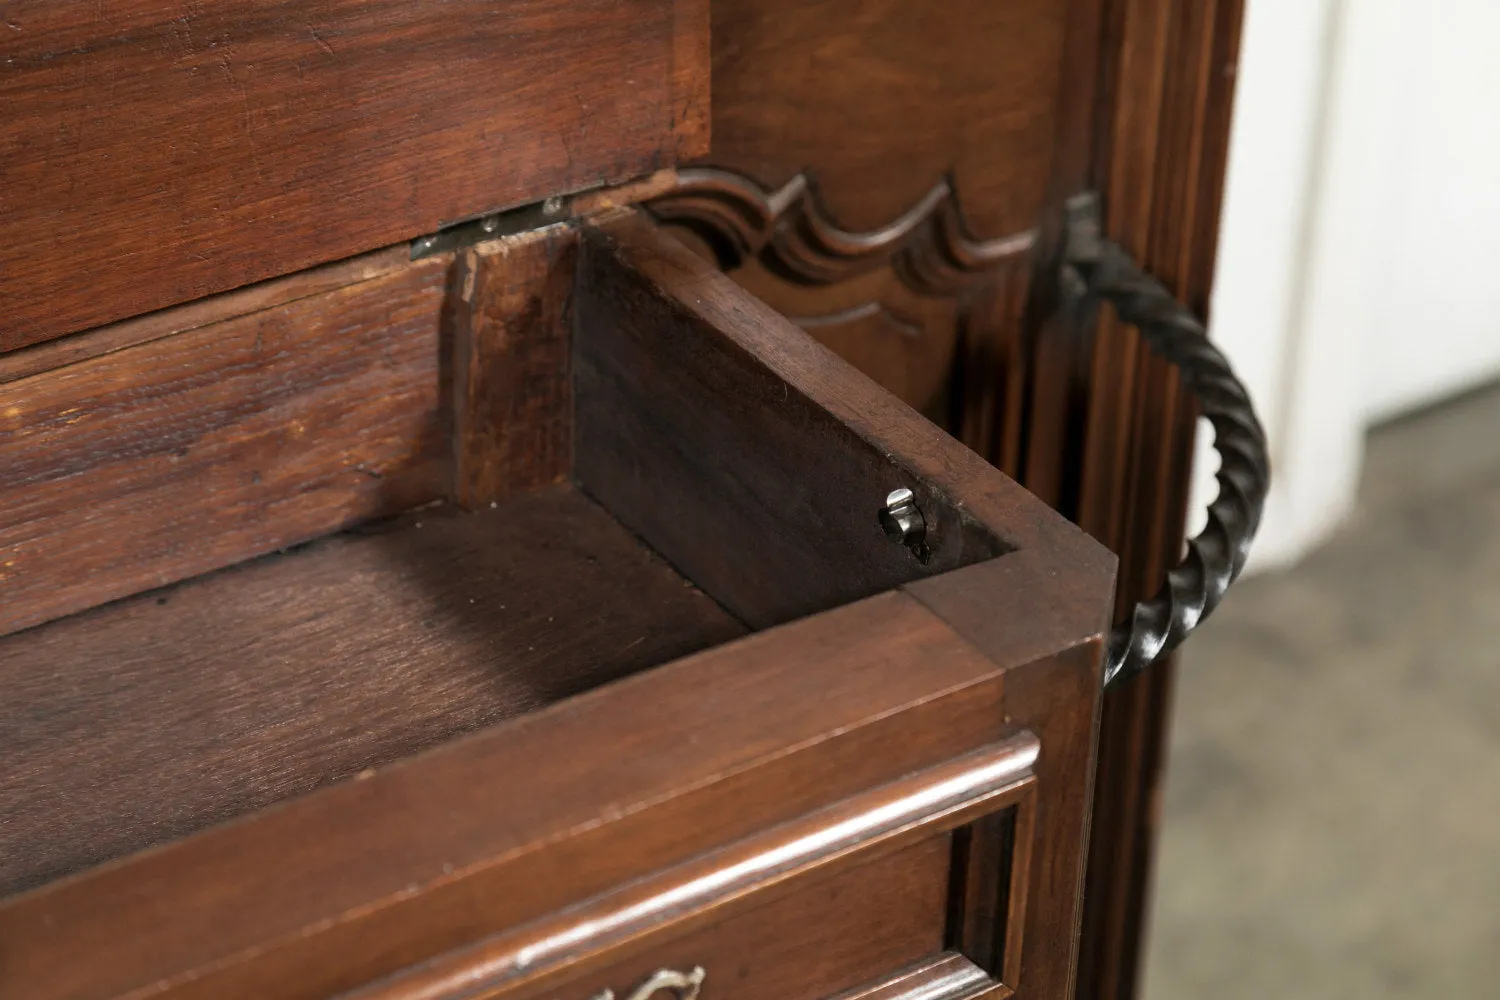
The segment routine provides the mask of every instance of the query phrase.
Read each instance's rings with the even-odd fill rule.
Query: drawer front
[[[954,850],[950,832],[959,827],[966,842],[985,816],[1012,820],[1002,869],[1025,881],[1035,803],[1033,767],[1039,745],[1031,733],[1022,733],[736,841],[357,991],[347,1000],[467,1000],[597,994],[646,975],[657,966],[722,970],[709,996],[810,1000],[855,986],[937,951],[949,940],[963,941],[971,907],[965,901],[972,871],[991,863]],[[989,887],[1004,911],[1000,925],[1021,926],[1025,895],[1008,882]],[[981,954],[1000,976],[1013,942],[1005,942],[995,954]]]
[[[0,275],[0,352],[411,238],[456,220],[650,172],[707,149],[708,19],[706,0],[460,0],[267,0],[201,5],[132,0],[98,13],[63,0],[4,5],[6,28],[0,48]]]
[[[591,1000],[609,989],[617,1000],[626,1000],[659,970],[673,970],[691,975],[694,969],[702,969],[700,1000],[820,1000],[864,983],[880,970],[895,970],[942,950],[951,852],[951,837],[940,836],[909,847],[891,856],[845,869],[775,900],[631,955],[604,968],[528,994],[560,1000]],[[669,1000],[670,990],[655,999]]]

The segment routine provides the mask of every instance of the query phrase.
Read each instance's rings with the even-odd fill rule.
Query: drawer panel
[[[328,278],[347,283],[309,289],[306,277],[273,283],[293,300],[267,303],[268,288],[223,297],[210,312],[201,306],[168,311],[117,333],[146,339],[144,343],[95,345],[99,355],[5,381],[5,364],[0,368],[0,566],[0,635],[303,541],[440,496],[445,484],[440,324],[449,261],[437,258],[396,266],[370,277],[363,268]]]
[[[1027,732],[937,765],[627,883],[598,896],[441,957],[351,995],[359,1000],[448,1000],[549,995],[595,967],[607,978],[666,961],[684,961],[716,938],[700,936],[729,922],[745,937],[734,953],[716,952],[737,978],[750,977],[749,969],[791,962],[799,967],[786,975],[809,974],[822,986],[850,987],[936,948],[949,936],[952,908],[966,909],[963,890],[950,896],[951,887],[966,880],[967,859],[959,859],[960,875],[949,874],[950,831],[978,818],[999,813],[1031,817],[1034,808],[1036,740]],[[813,957],[836,954],[829,942],[846,935],[882,945],[879,950],[831,957],[825,969]],[[733,996],[756,996],[757,980],[734,989]],[[691,960],[703,967],[712,948]],[[871,868],[894,856],[894,866]],[[1029,851],[1029,834],[1017,851]]]
[[[223,5],[134,0],[97,9],[62,0],[6,4],[0,62],[0,342],[2,351],[405,240],[456,220],[650,172],[707,149],[708,25],[706,0],[251,0]]]
[[[950,837],[942,836],[911,846],[894,855],[841,871],[783,898],[720,921],[590,973],[526,994],[539,1000],[589,1000],[607,989],[623,1000],[659,969],[704,970],[700,1000],[822,1000],[942,949],[951,851]],[[670,993],[661,993],[655,1000],[668,1000]]]

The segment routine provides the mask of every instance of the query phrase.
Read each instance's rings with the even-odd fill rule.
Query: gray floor
[[[1500,390],[1490,390],[1380,429],[1372,437],[1360,510],[1341,534],[1292,571],[1245,580],[1188,647],[1177,701],[1155,906],[1143,996],[1148,1000],[1500,997]]]

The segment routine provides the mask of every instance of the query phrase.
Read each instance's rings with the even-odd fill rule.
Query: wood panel
[[[134,346],[275,307],[324,292],[332,291],[408,267],[411,252],[404,244],[252,285],[246,288],[201,299],[185,305],[148,314],[78,334],[0,354],[0,384],[35,375]]]
[[[1196,3],[1185,0],[1118,0],[1111,4],[1111,40],[1101,72],[1105,99],[1096,173],[1105,198],[1107,234],[1126,247],[1199,315],[1208,315],[1242,12],[1242,0]],[[1121,554],[1119,614],[1156,590],[1181,553],[1196,414],[1164,364],[1151,357],[1133,332],[1105,319],[1092,357],[1090,409],[1078,512],[1082,525]],[[1101,726],[1094,837],[1090,859],[1079,996],[1091,1000],[1126,1000],[1137,995],[1159,817],[1159,804],[1176,664],[1174,657],[1106,697]]]
[[[936,837],[884,858],[858,865],[808,885],[790,895],[651,948],[603,970],[575,978],[534,996],[585,1000],[608,988],[622,998],[660,969],[704,968],[703,1000],[735,998],[777,1000],[825,1000],[869,979],[873,970],[895,969],[941,949],[949,854],[947,837]]]
[[[414,1],[257,0],[229,5],[140,0],[95,9],[59,0],[5,1],[0,49],[0,227],[0,347],[3,351],[393,243],[484,212],[640,175],[708,149],[707,0]]]
[[[837,418],[838,408],[855,408],[875,387],[637,212],[587,230],[578,292],[575,357],[577,413],[576,474],[583,486],[734,614],[759,628],[875,593],[911,579],[998,555],[1010,546],[998,527],[986,528],[945,490],[937,489],[906,460]],[[925,518],[930,552],[925,560],[885,537],[878,518],[890,490],[910,487]],[[892,411],[890,427],[921,424],[921,417]],[[957,453],[961,448],[948,440],[937,447]]]
[[[242,316],[234,298],[217,306],[231,318],[0,385],[0,576],[6,597],[0,610],[1,634],[325,534],[355,522],[394,512],[441,495],[447,474],[440,378],[440,322],[450,260],[437,258]],[[259,305],[264,291],[243,292]]]
[[[1104,193],[1110,232],[1197,308],[1205,307],[1210,287],[1241,4],[1238,0],[1074,0],[1039,11],[1025,4],[958,2],[918,15],[895,3],[797,5],[777,0],[726,0],[715,7],[716,143],[707,164],[748,174],[769,190],[799,171],[816,181],[816,194],[845,228],[872,231],[893,221],[928,186],[950,177],[974,236],[994,236],[1020,226],[1039,227],[1031,259],[960,295],[954,317],[918,315],[919,334],[893,349],[889,324],[811,331],[928,414],[1122,554],[1121,609],[1152,592],[1179,551],[1191,432],[1190,415],[1175,386],[1130,333],[1107,324],[1094,334],[1061,317],[1051,267],[1028,271],[1057,257],[1064,198],[1092,187]],[[1149,870],[1151,828],[1172,667],[1168,665],[1106,700],[1095,856],[1090,877],[1080,997],[1130,997]],[[875,277],[810,289],[754,275],[753,266],[740,278],[780,310],[798,317],[890,306]],[[1001,116],[1024,105],[1031,117],[1021,132]],[[927,379],[950,358],[951,367],[940,389]],[[984,59],[985,74],[970,77],[968,59]],[[853,300],[859,280],[872,284],[871,294]]]
[[[884,595],[649,671],[244,820],[0,903],[0,992],[20,1000],[50,1000],[152,989],[171,1000],[298,1000],[329,996],[506,928],[516,927],[613,887],[1007,737],[1001,670],[908,596]],[[1045,646],[1063,641],[1044,620],[1021,630]]]
[[[1025,549],[1005,557],[908,585],[905,589],[949,622],[961,635],[998,661],[1015,664],[1006,674],[1006,720],[1037,732],[1046,750],[1038,761],[1038,793],[1034,815],[1037,836],[1025,878],[1026,927],[1018,943],[1015,928],[994,920],[990,947],[967,954],[974,960],[1004,961],[1005,982],[1021,1000],[1047,1000],[1073,996],[1083,907],[1083,868],[1088,849],[1104,638],[1108,627],[1108,576],[1048,577],[1037,572],[1051,557],[1040,549]],[[1020,636],[1016,622],[1047,621],[1047,631],[1061,631],[1078,637],[1068,650],[1045,650]],[[1023,578],[1029,582],[1023,589],[1013,585]],[[999,976],[1001,968],[986,968]]]
[[[734,272],[734,280],[753,294],[774,305],[779,312],[904,402],[941,422],[958,349],[961,304],[955,299],[921,295],[905,287],[888,266],[830,286],[801,286],[782,281],[754,260]]]
[[[176,838],[586,690],[626,674],[739,636],[745,629],[673,572],[596,505],[566,487],[553,487],[471,515],[428,508],[376,530],[340,536],[0,639],[0,796],[7,820],[0,827],[0,896]]]
[[[951,849],[946,834],[964,821],[1029,799],[1035,783],[1030,772],[1040,746],[1029,733],[1021,733],[948,762],[849,798],[636,881],[533,923],[507,931],[357,991],[350,1000],[438,1000],[459,995],[485,1000],[506,996],[543,996],[570,979],[618,964],[624,955],[628,964],[659,950],[663,943],[781,898],[805,896],[812,886],[862,863],[920,842],[941,856],[940,864],[925,866],[934,885],[925,894],[929,905],[917,907],[926,926],[913,936],[933,951],[944,939]],[[735,960],[740,969],[774,963],[796,933],[783,926],[776,941],[759,953],[744,947]],[[893,897],[889,911],[874,918],[911,928],[911,906]],[[851,934],[869,936],[875,930],[859,916],[843,918]],[[850,987],[869,977],[869,968],[839,985]]]
[[[734,171],[769,193],[801,177],[830,223],[874,246],[949,199],[956,210],[942,225],[977,241],[1017,238],[1046,223],[1064,194],[1056,185],[1060,119],[1072,114],[1068,103],[1080,65],[1071,58],[1069,38],[1079,21],[1089,22],[1088,2],[954,2],[919,9],[899,3],[846,0],[809,5],[777,0],[726,0],[713,6],[715,141],[705,164]],[[980,360],[989,340],[1020,325],[1019,309],[1009,311],[1002,325],[967,323],[972,297],[956,288],[913,295],[890,266],[854,281],[809,283],[756,274],[753,264],[736,279],[910,404],[943,423],[961,403],[951,390],[954,367]],[[1035,259],[1022,248],[1024,270]]]
[[[459,254],[454,282],[453,317],[454,499],[473,509],[564,477],[571,468],[572,432],[571,353],[572,291],[575,275],[577,229],[554,226],[484,243]]]
[[[770,0],[731,0],[713,5],[714,140],[710,162],[741,171],[770,189],[809,169],[834,219],[847,230],[873,230],[887,225],[920,202],[933,186],[951,175],[973,237],[998,238],[1035,225],[1046,203],[1052,167],[1056,108],[1062,77],[1067,5],[1048,0],[950,3],[918,7],[890,1],[840,0],[815,4]]]

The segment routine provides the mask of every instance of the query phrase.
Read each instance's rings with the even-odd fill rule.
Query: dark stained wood
[[[1028,925],[1034,922],[1044,925],[1051,917],[1045,911],[1035,920],[1028,910],[1036,832],[1036,791],[1034,787],[1013,809],[990,814],[954,834],[955,853],[950,885],[948,945],[987,973],[1000,986],[1012,993],[1021,984],[1023,947]]]
[[[923,6],[843,0],[810,5],[780,0],[730,0],[712,5],[714,133],[710,162],[740,169],[769,188],[810,167],[833,216],[848,230],[869,230],[884,226],[912,207],[945,175],[952,173],[975,237],[996,238],[1033,226],[1048,195],[1056,103],[1060,92],[1067,5],[1048,0],[949,3]]]
[[[449,260],[441,256],[371,278],[0,385],[0,585],[0,634],[182,579],[421,503],[441,495],[447,475],[440,379],[439,330]],[[267,301],[266,293],[249,291],[249,309]],[[220,303],[231,316],[240,307]]]
[[[800,5],[784,0],[722,0],[714,10],[716,141],[706,164],[745,172],[772,186],[799,170],[818,180],[818,194],[847,227],[868,229],[888,223],[922,191],[951,172],[966,218],[979,236],[1035,224],[1041,234],[1032,261],[957,299],[956,315],[906,314],[922,332],[894,350],[889,324],[811,330],[883,384],[945,423],[954,433],[1121,554],[1120,611],[1152,592],[1179,553],[1192,433],[1190,411],[1160,364],[1150,361],[1133,335],[1106,320],[1097,331],[1079,331],[1057,313],[1055,273],[1047,265],[1057,254],[1063,198],[1092,187],[1105,195],[1108,231],[1196,308],[1205,308],[1211,283],[1242,1],[1078,0],[1050,5],[1039,26],[1001,31],[991,19],[1032,16],[1028,5],[957,1],[919,14],[894,4]],[[1172,665],[1168,664],[1105,701],[1097,834],[1084,939],[1080,997],[1121,1000],[1133,995],[1146,890]],[[758,276],[751,268],[735,277],[788,315],[802,317],[896,304],[879,275],[813,290]],[[991,118],[992,111],[1027,102],[1034,118],[1020,143]],[[1022,43],[1025,55],[1000,59],[984,79],[968,79],[965,66]],[[1060,65],[1050,92],[1037,66]],[[1034,176],[1024,171],[1043,147],[1049,158]],[[951,358],[951,372],[939,385],[929,380]],[[1018,197],[1030,198],[1031,214],[1014,214]],[[1024,308],[1011,296],[1025,286]],[[951,59],[956,72],[932,66]]]
[[[546,359],[571,365],[576,483],[618,518],[608,536],[656,568],[648,585],[620,561],[566,548],[589,538],[588,525],[536,523],[515,498],[468,496],[478,513],[410,512],[402,529],[317,545],[30,630],[3,644],[40,696],[21,711],[29,719],[57,719],[22,773],[90,778],[72,765],[77,730],[105,764],[134,770],[56,798],[89,811],[78,831],[98,840],[98,828],[142,831],[137,816],[91,794],[169,805],[206,822],[234,815],[226,797],[251,783],[268,800],[326,784],[275,806],[0,900],[0,993],[26,1000],[150,994],[172,1000],[310,1000],[363,989],[368,997],[452,994],[450,972],[473,986],[490,960],[524,970],[495,989],[545,995],[775,901],[800,897],[850,865],[915,843],[941,840],[920,949],[935,959],[947,944],[953,881],[946,833],[998,810],[1014,810],[1009,871],[979,884],[989,899],[989,959],[1022,995],[1063,995],[1077,911],[1099,651],[1114,562],[1095,542],[629,209],[583,227],[569,325],[568,282],[505,244],[463,251],[463,261],[417,264],[354,286],[355,290],[421,272],[444,324],[429,337],[447,337],[466,357],[432,362],[433,426],[476,442],[462,451],[448,443],[439,482],[455,482],[449,463],[468,461],[469,480],[496,491],[546,449],[506,451],[559,413],[555,391],[538,394],[545,406],[511,408],[512,393],[488,393],[513,363],[520,380],[557,378]],[[933,557],[926,564],[884,536],[876,516],[892,486],[910,486],[927,516]],[[708,602],[712,597],[757,628],[914,580],[908,593],[884,593],[634,675],[603,683],[678,652],[725,640],[742,627]],[[923,954],[897,949],[885,967],[813,967],[803,988],[854,989]],[[9,386],[90,370],[204,334],[209,326],[86,360]],[[555,320],[547,318],[537,359],[513,350],[531,309],[562,320],[570,354],[560,355]],[[859,906],[847,912],[853,936],[888,914]],[[766,948],[793,948],[801,928],[785,925]],[[302,309],[310,296],[217,327]],[[524,501],[584,502],[561,486]],[[58,636],[77,640],[76,659],[59,656]],[[512,601],[530,610],[524,624],[508,618]]]
[[[671,83],[672,107],[668,123],[671,135],[676,139],[675,156],[663,156],[657,166],[686,161],[706,154],[710,146],[712,116],[710,79],[712,55],[710,40],[710,0],[672,0],[673,22],[670,29],[672,42]],[[625,87],[639,86],[635,78],[625,77]]]
[[[661,968],[687,970],[699,965],[706,972],[702,995],[705,999],[741,997],[773,997],[777,1000],[824,1000],[870,978],[872,972],[901,967],[940,949],[948,854],[946,837],[938,837],[803,886],[792,894],[635,955],[604,970],[571,979],[545,991],[527,992],[528,996],[585,1000],[608,988],[621,998]]]
[[[554,226],[483,244],[459,254],[454,280],[453,317],[454,498],[470,509],[565,477],[571,466],[570,324],[577,230],[567,226]]]
[[[517,3],[302,0],[199,5],[168,0],[136,0],[97,10],[59,0],[3,4],[6,33],[0,48],[0,165],[0,300],[0,352],[389,244],[486,212],[643,174],[707,150],[708,77],[706,0],[529,0]]]
[[[471,515],[428,508],[372,534],[348,534],[0,639],[0,796],[7,818],[0,826],[0,896],[191,832],[390,761],[463,733],[532,710],[639,669],[743,634],[743,628],[643,547],[597,506],[567,487],[556,487]]]
[[[1027,907],[1035,833],[1035,789],[1028,797],[1012,809],[990,814],[954,834],[955,852],[950,895],[949,944],[1008,989],[1020,982],[1022,950],[1028,916]]]
[[[1101,86],[1106,99],[1097,166],[1098,185],[1107,195],[1106,233],[1128,248],[1200,315],[1208,315],[1242,12],[1242,0],[1201,3],[1138,0],[1112,3],[1111,43]],[[1090,404],[1089,451],[1081,463],[1080,524],[1121,553],[1119,614],[1154,591],[1181,553],[1196,415],[1164,365],[1150,357],[1133,333],[1106,319],[1098,334]],[[1175,662],[1169,660],[1105,698],[1100,734],[1099,769],[1079,986],[1080,1000],[1129,1000],[1137,994],[1156,839]]]
[[[1083,867],[1088,839],[1104,638],[1111,581],[1107,573],[1049,576],[1036,572],[1048,558],[1041,550],[1026,549],[998,559],[909,585],[903,588],[946,619],[958,632],[997,661],[1011,665],[1006,674],[1006,723],[1029,728],[1040,736],[1044,750],[1037,766],[1039,780],[1034,822],[1037,833],[1027,876],[1025,926],[1018,971],[1005,981],[1024,997],[1070,997],[1073,991],[1082,908]],[[1076,635],[1078,643],[1061,652],[1046,650],[1041,635]],[[1016,928],[1000,929],[1009,944]],[[1085,559],[1092,546],[1078,546]],[[1006,957],[1007,977],[1014,954]]]
[[[878,592],[917,576],[942,571],[1006,551],[1004,538],[953,504],[952,495],[932,488],[911,461],[841,420],[834,406],[850,406],[880,390],[638,213],[629,211],[602,227],[587,227],[576,310],[576,476],[586,489],[729,610],[759,628]],[[926,563],[884,535],[878,516],[891,489],[911,487],[927,522],[931,557]],[[921,418],[907,410],[891,422],[918,424]]]
[[[872,973],[916,962],[940,948],[948,860],[947,837],[937,837],[914,845],[894,855],[853,866],[811,884],[803,884],[796,892],[629,958],[605,970],[578,977],[533,995],[585,1000],[610,987],[621,998],[660,968],[690,969],[699,965],[706,973],[702,995],[705,999],[739,997],[773,997],[779,1000],[824,1000],[869,979]],[[787,934],[788,927],[800,928],[796,934]]]
[[[775,307],[822,344],[865,373],[892,394],[925,414],[942,418],[941,406],[954,365],[958,347],[959,303],[952,299],[920,295],[904,287],[888,267],[872,271],[832,286],[804,286],[782,281],[754,261],[733,273],[734,281]]]
[[[892,974],[840,994],[836,1000],[919,1000],[924,997],[933,1000],[1006,1000],[1014,994],[1010,988],[999,983],[963,955],[949,951],[912,964]]]
[[[546,994],[580,972],[618,962],[620,954],[656,950],[662,942],[785,895],[803,893],[808,885],[870,859],[924,842],[950,854],[946,833],[969,818],[1029,799],[1035,783],[1030,772],[1040,746],[1029,733],[1022,733],[944,764],[863,793],[634,882],[546,918],[445,955],[353,994],[360,1000],[434,1000],[466,993],[476,998]],[[946,916],[947,860],[937,869],[931,906],[923,906],[926,941],[940,945]],[[738,964],[775,960],[745,950],[738,958]],[[910,917],[898,901],[889,916],[898,922]]]
[[[1030,270],[1055,252],[1062,200],[1086,184],[1092,147],[1100,0],[945,3],[930,10],[852,0],[811,5],[779,0],[723,0],[714,6],[715,143],[704,163],[748,175],[769,190],[804,172],[836,224],[853,231],[883,233],[940,183],[948,182],[961,208],[961,229],[972,239],[996,239],[1036,230],[1044,237],[1035,249],[976,288],[913,303],[890,269],[853,281],[813,288],[743,272],[736,278],[787,316],[819,320],[808,330],[900,397],[991,453],[1008,469],[1018,471],[1020,431],[1009,421],[1005,442],[993,437],[1006,409],[1025,397],[1006,382],[1025,371],[1044,307],[1025,318]],[[853,328],[836,320],[857,309],[880,317]],[[1006,384],[1004,400],[988,389]]]
[[[0,34],[0,298],[0,364],[0,431],[12,400],[46,403],[22,412],[24,480],[0,482],[0,565],[12,628],[191,575],[448,493],[519,531],[514,492],[569,472],[568,364],[580,359],[579,478],[644,540],[755,626],[768,625],[906,582],[909,590],[796,623],[598,690],[179,843],[0,902],[0,996],[148,994],[221,1000],[321,997],[593,904],[848,799],[1030,728],[1043,742],[1035,805],[968,828],[974,868],[929,879],[898,865],[863,882],[843,868],[847,913],[794,878],[762,924],[723,900],[679,939],[784,959],[749,963],[733,993],[818,996],[894,973],[876,960],[882,900],[927,899],[960,884],[973,904],[958,944],[996,980],[982,995],[1063,998],[1070,987],[1111,559],[1009,482],[650,232],[592,237],[578,285],[588,316],[567,311],[569,255],[540,235],[413,267],[401,247],[45,343],[47,338],[394,242],[476,213],[655,170],[707,151],[706,0],[441,5],[308,0],[180,10],[153,0],[97,11],[47,1],[5,7]],[[1078,331],[1057,313],[1055,271],[1062,199],[1089,185],[1104,192],[1110,231],[1199,307],[1208,293],[1238,0],[958,0],[931,10],[863,1],[719,0],[712,9],[717,164],[772,189],[803,172],[834,223],[879,237],[942,182],[967,238],[1026,236],[1024,249],[951,293],[915,290],[889,265],[817,287],[750,265],[737,279],[904,399],[935,417],[1123,555],[1119,608],[1152,589],[1177,550],[1191,424],[1177,388],[1122,330]],[[49,652],[26,668],[52,699],[126,705],[63,739],[64,714],[0,728],[135,767],[151,747],[197,735],[235,779],[265,791],[346,734],[382,761],[609,678],[620,661],[559,652],[605,637],[586,614],[541,635],[560,658],[485,684],[486,640],[513,624],[484,600],[630,611],[648,637],[623,658],[682,634],[657,604],[722,613],[657,562],[672,599],[610,567],[539,558],[466,610],[458,585],[489,565],[463,545],[314,580],[340,609],[390,570],[420,595],[325,619],[297,585],[200,607],[203,630],[152,630],[184,605],[149,595],[86,616],[135,623],[66,671]],[[1159,672],[1107,705],[1079,995],[1130,996],[1170,675]],[[575,965],[536,985],[538,1000],[626,991],[657,965],[691,961],[664,938],[619,966]],[[911,485],[934,524],[938,558],[924,567],[881,535],[874,514],[891,485]],[[141,664],[153,645],[208,635],[260,654],[315,635],[280,657]],[[394,544],[383,537],[336,541],[177,588],[184,594],[347,547]],[[564,200],[573,215],[670,190],[668,170],[635,185]],[[224,626],[225,615],[271,606],[295,620],[274,636]],[[115,831],[107,803],[47,845]],[[218,716],[249,690],[282,726]],[[443,602],[434,640],[420,633],[421,593]],[[10,636],[1,651],[75,628],[70,620]],[[278,470],[265,490],[234,477]]]
[[[0,903],[0,992],[20,1000],[109,995],[156,986],[163,997],[276,1000],[325,997],[508,927],[515,927],[648,873],[1004,738],[1004,677],[991,662],[910,597],[890,593],[654,669],[242,821]]]
[[[227,293],[123,321],[80,334],[43,343],[0,355],[0,383],[13,381],[176,334],[200,328],[369,280],[409,266],[410,250],[405,244],[342,261],[317,267]]]
[[[1023,416],[1028,400],[1028,381],[1032,351],[1026,318],[1031,288],[1030,268],[1019,264],[1000,271],[969,297],[955,327],[958,337],[957,362],[949,373],[952,382],[942,388],[947,412],[933,415],[961,440],[1015,479],[1020,476],[1023,457]]]

